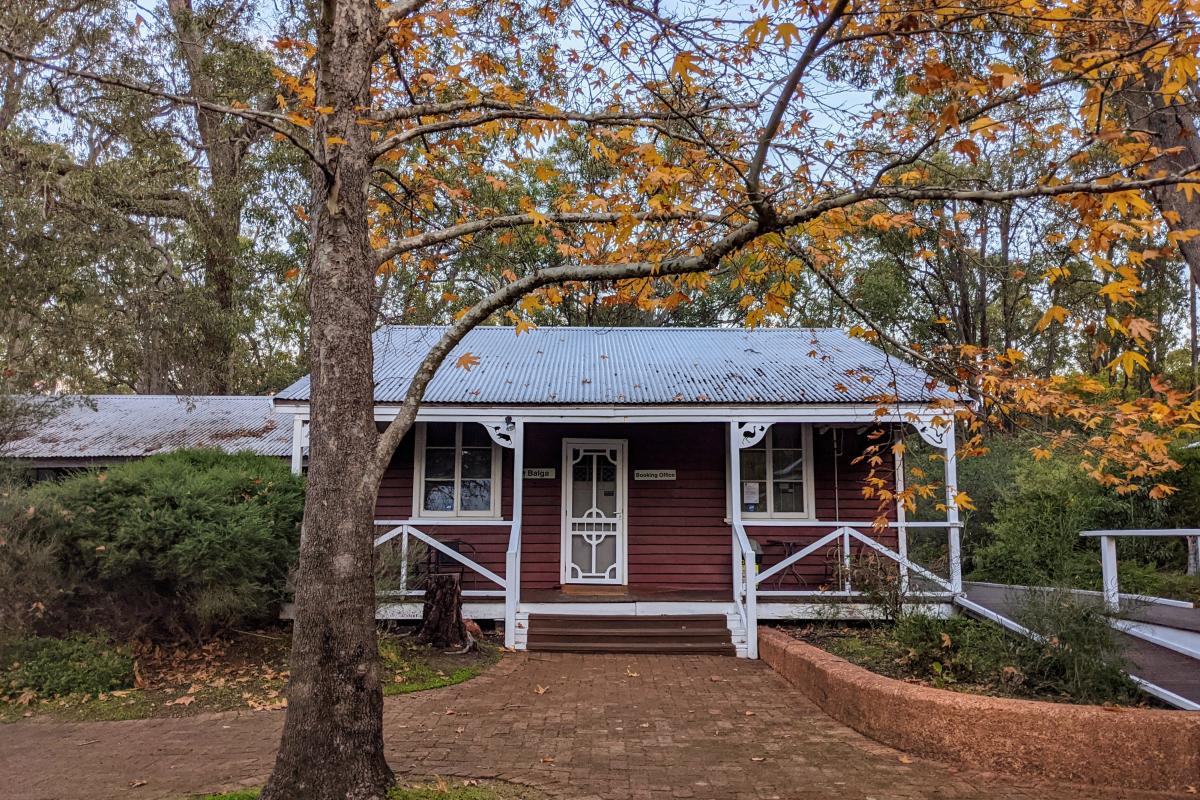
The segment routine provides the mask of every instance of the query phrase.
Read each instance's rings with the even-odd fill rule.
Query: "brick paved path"
[[[705,656],[530,655],[509,656],[482,677],[456,687],[390,699],[385,711],[389,761],[399,775],[496,778],[536,787],[552,798],[634,800],[678,798],[818,800],[1002,798],[1071,800],[1162,797],[1038,783],[963,771],[908,758],[859,735],[832,720],[760,662]],[[269,770],[282,716],[278,711],[108,723],[18,723],[0,726],[0,798],[7,800],[150,800],[261,784]]]

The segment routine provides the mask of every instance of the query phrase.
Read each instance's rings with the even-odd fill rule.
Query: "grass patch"
[[[534,800],[543,796],[527,788],[493,781],[463,780],[453,783],[440,778],[433,781],[407,782],[393,787],[388,794],[389,800]],[[202,796],[196,800],[257,800],[261,794],[259,788]]]
[[[77,693],[91,695],[132,687],[135,681],[133,656],[130,648],[115,646],[105,637],[76,634],[63,638],[31,637],[13,642],[0,649],[0,663],[4,664],[4,691],[21,696],[59,696]]]
[[[0,661],[0,723],[42,716],[65,721],[120,720],[159,717],[178,717],[232,710],[271,710],[285,707],[290,636],[286,629],[272,629],[214,641],[199,647],[166,648],[154,646],[116,648],[106,643],[99,650],[99,664],[116,657],[128,658],[125,682],[91,683],[89,691],[78,691],[68,682],[41,689],[24,687],[29,681],[15,678],[11,661]],[[450,686],[474,678],[498,660],[501,652],[495,643],[482,641],[480,652],[456,655],[415,644],[403,637],[381,634],[380,643],[387,696]],[[85,674],[103,677],[107,674],[88,667]]]
[[[444,653],[413,642],[409,639],[401,637],[387,637],[380,640],[380,649],[385,675],[390,674],[391,678],[385,683],[384,692],[387,696],[405,694],[458,684],[477,676],[499,659],[500,654],[499,647],[482,641],[479,651],[460,655]]]

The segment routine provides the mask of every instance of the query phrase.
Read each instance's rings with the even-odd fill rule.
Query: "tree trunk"
[[[475,643],[467,631],[462,615],[461,593],[458,574],[436,574],[429,577],[424,598],[421,628],[417,635],[417,642],[445,649],[468,649]]]
[[[1124,106],[1130,129],[1147,131],[1152,145],[1166,152],[1155,161],[1154,169],[1180,173],[1192,170],[1200,163],[1200,145],[1195,116],[1195,109],[1192,105],[1166,104],[1159,92],[1162,76],[1152,76],[1145,80],[1131,84],[1118,95]],[[1155,187],[1150,193],[1171,231],[1200,230],[1200,200],[1184,192],[1179,186]],[[1193,282],[1200,284],[1200,236],[1178,242],[1179,250],[1189,268]]]
[[[330,136],[345,140],[314,171],[312,253],[309,267],[311,327],[311,452],[300,552],[287,714],[276,764],[263,795],[264,800],[383,800],[393,778],[384,756],[382,722],[383,700],[374,614],[373,550],[373,507],[377,486],[362,476],[376,474],[373,464],[378,437],[373,418],[372,332],[374,264],[368,238],[368,182],[372,166],[369,128],[356,120],[372,104],[368,89],[379,15],[372,0],[325,1],[317,28],[318,45],[316,105],[333,108],[314,123],[313,144],[319,154]]]

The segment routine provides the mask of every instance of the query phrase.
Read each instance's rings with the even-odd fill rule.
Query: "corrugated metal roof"
[[[70,399],[61,411],[6,448],[4,455],[19,458],[61,459],[79,458],[135,457],[186,448],[212,447],[231,452],[248,450],[262,455],[285,456],[291,453],[291,419],[274,412],[271,397],[234,396],[94,395]]]
[[[600,328],[544,327],[518,336],[512,327],[480,327],[471,331],[438,371],[427,392],[425,403],[510,405],[611,404],[741,404],[877,402],[881,396],[896,396],[904,402],[922,402],[948,396],[944,388],[931,389],[929,375],[842,331],[827,329]],[[401,402],[416,368],[444,329],[437,327],[386,326],[374,336],[376,403]],[[309,380],[307,376],[276,396],[280,401],[309,399]],[[454,365],[465,352],[479,358],[479,364],[469,371]]]

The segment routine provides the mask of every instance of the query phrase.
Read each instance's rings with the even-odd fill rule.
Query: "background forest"
[[[308,175],[294,148],[261,126],[155,98],[132,89],[49,73],[0,55],[0,282],[0,367],[7,392],[263,393],[278,390],[306,371],[305,287]],[[1079,252],[1068,216],[1049,198],[1000,202],[892,203],[896,216],[910,212],[922,232],[917,249],[909,226],[871,226],[849,244],[854,258],[827,273],[798,268],[785,282],[752,268],[720,273],[701,291],[679,290],[644,304],[611,303],[604,287],[567,293],[560,304],[526,309],[536,324],[874,326],[887,337],[933,353],[940,344],[1021,350],[1035,372],[1093,375],[1121,390],[1145,391],[1151,374],[1165,374],[1177,387],[1195,386],[1195,291],[1182,261],[1168,246],[1144,271],[1135,306],[1097,290],[1126,278]],[[271,109],[296,89],[274,65],[306,56],[271,46],[272,37],[307,25],[303,7],[269,19],[237,0],[175,0],[149,10],[136,3],[18,0],[0,23],[0,38],[26,53],[68,58],[72,68],[159,85],[166,91],[225,103],[248,97]],[[564,135],[518,162],[505,135],[481,130],[437,166],[438,191],[432,195],[381,174],[374,188],[382,215],[405,225],[453,223],[463,206],[519,214],[531,200],[552,208],[558,193],[615,179],[618,169],[577,140]],[[570,259],[572,244],[536,226],[485,231],[402,265],[386,264],[376,277],[379,321],[445,324],[456,310],[511,278]],[[1045,168],[1044,157],[1011,131],[984,140],[968,162],[950,152],[932,156],[954,180],[1015,187]],[[882,101],[899,120],[923,113],[924,98],[903,83]],[[1149,368],[1122,374],[1105,369],[1114,352],[1133,347]],[[665,176],[677,154],[661,152]],[[1144,248],[1167,245],[1148,236]]]

